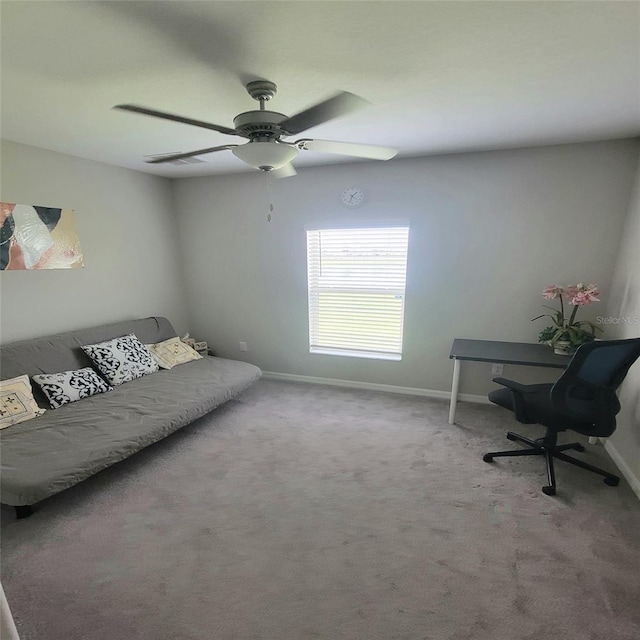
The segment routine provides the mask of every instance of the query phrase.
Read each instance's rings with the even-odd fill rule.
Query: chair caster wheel
[[[576,444],[578,445],[574,446],[574,450],[579,452],[583,452],[585,451],[585,447],[581,444]]]
[[[508,432],[506,436],[507,439],[511,441],[515,441],[516,439],[513,433],[512,432]]]
[[[483,457],[483,461],[488,462],[488,463],[493,462],[493,457],[489,454],[485,454]]]
[[[551,486],[543,486],[542,488],[542,492],[547,495],[552,496],[556,494],[556,490],[555,487]]]
[[[609,486],[618,486],[619,482],[619,478],[615,477],[605,477],[603,482]]]

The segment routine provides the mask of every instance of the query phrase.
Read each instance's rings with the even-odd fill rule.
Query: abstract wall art
[[[0,270],[70,269],[83,267],[83,255],[76,227],[74,210],[3,202],[0,205]]]

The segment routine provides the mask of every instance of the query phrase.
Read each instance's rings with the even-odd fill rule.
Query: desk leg
[[[449,416],[448,423],[453,425],[455,422],[455,417],[457,401],[459,383],[460,373],[460,360],[454,357],[454,364],[452,386],[451,392]]]

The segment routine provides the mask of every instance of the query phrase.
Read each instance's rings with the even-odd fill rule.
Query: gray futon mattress
[[[199,360],[176,366],[170,370],[163,370],[115,387],[113,391],[83,399],[46,412],[43,416],[4,429],[2,435],[2,479],[0,502],[11,505],[30,505],[59,492],[104,469],[198,418],[245,390],[261,376],[260,369],[248,363],[207,356]]]

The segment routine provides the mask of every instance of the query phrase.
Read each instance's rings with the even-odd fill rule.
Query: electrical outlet
[[[240,351],[247,352],[248,350],[248,346],[246,342],[240,341],[239,343],[239,347]]]
[[[491,371],[492,375],[496,375],[499,376],[503,375],[504,365],[499,363],[493,363]]]

